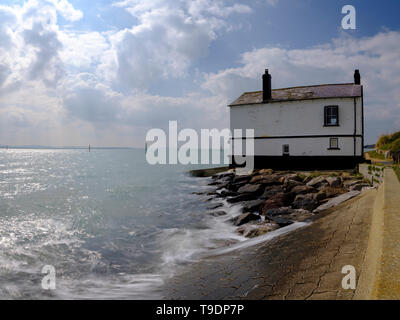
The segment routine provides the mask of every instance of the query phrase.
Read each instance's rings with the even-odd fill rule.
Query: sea
[[[229,250],[247,241],[228,220],[240,213],[240,206],[231,206],[224,202],[222,209],[229,213],[224,216],[212,217],[209,208],[216,200],[207,201],[207,196],[194,193],[209,191],[211,178],[196,178],[188,174],[188,170],[202,168],[201,166],[167,165],[151,165],[147,163],[143,149],[93,149],[89,152],[83,149],[0,149],[0,299],[162,299],[162,289],[166,279],[172,277],[182,269],[217,250]],[[49,267],[54,269],[54,287],[47,287]]]

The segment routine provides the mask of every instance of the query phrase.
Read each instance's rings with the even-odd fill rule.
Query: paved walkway
[[[165,298],[170,299],[352,299],[355,291],[342,289],[341,283],[344,276],[341,272],[343,265],[354,265],[358,279],[366,250],[375,198],[377,190],[370,190],[361,195],[319,215],[311,225],[265,243],[231,254],[206,259],[194,265],[184,272],[170,280],[166,285]]]
[[[391,169],[385,169],[385,175],[383,187],[383,205],[382,209],[383,223],[382,244],[382,250],[380,260],[378,260],[378,275],[375,283],[376,287],[374,299],[400,299],[400,184],[395,172]]]

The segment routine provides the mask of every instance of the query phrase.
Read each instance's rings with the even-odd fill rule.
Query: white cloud
[[[226,105],[243,92],[261,89],[261,78],[264,68],[270,68],[274,87],[353,81],[353,70],[359,67],[365,87],[366,100],[367,135],[372,143],[379,133],[400,127],[400,56],[400,32],[382,32],[372,37],[360,39],[343,37],[319,46],[302,49],[289,49],[277,47],[266,47],[243,52],[239,65],[206,75],[199,81],[198,70],[193,70],[193,65],[209,54],[211,44],[234,26],[236,15],[251,13],[251,8],[229,1],[196,0],[186,1],[158,0],[150,1],[129,0],[114,4],[127,11],[137,19],[137,24],[123,30],[111,30],[103,32],[62,29],[57,18],[61,14],[66,20],[77,21],[82,15],[65,1],[40,1],[30,0],[20,6],[0,6],[0,143],[7,143],[78,144],[92,143],[142,146],[147,128],[167,126],[169,120],[178,120],[181,127],[206,128],[213,127],[222,128],[228,126],[228,109]],[[192,82],[194,77],[198,81],[190,92],[177,97],[150,94],[148,88],[167,83],[172,87],[178,80]]]
[[[79,10],[75,9],[67,0],[45,0],[53,4],[59,14],[65,19],[69,21],[76,21],[80,20],[83,16],[83,13]]]
[[[186,1],[163,1],[159,0],[149,1],[129,0],[113,4],[117,6],[122,7],[138,19],[139,23],[131,28],[122,31],[110,37],[117,54],[118,70],[114,77],[132,88],[144,88],[161,79],[185,77],[191,65],[199,59],[206,56],[212,42],[218,37],[218,33],[231,27],[225,18],[234,13],[242,14],[251,12],[250,7],[241,4],[225,5],[223,1],[196,0]]]
[[[261,89],[261,76],[265,68],[269,68],[272,75],[273,87],[276,88],[301,85],[308,85],[326,83],[345,83],[352,82],[354,69],[360,69],[365,90],[365,101],[367,130],[366,134],[369,142],[373,142],[381,132],[398,130],[400,126],[400,93],[398,89],[400,84],[400,32],[382,32],[372,37],[360,39],[349,37],[340,38],[324,45],[303,49],[266,48],[256,49],[243,54],[241,60],[242,66],[207,75],[203,87],[216,94],[222,94],[230,102],[237,97],[244,91],[255,91]],[[374,127],[374,121],[380,121],[380,127]],[[370,124],[371,131],[367,131]]]

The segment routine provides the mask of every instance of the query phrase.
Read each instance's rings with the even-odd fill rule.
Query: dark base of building
[[[353,157],[355,156],[256,156],[254,159],[254,168],[256,169],[269,168],[287,170],[285,169],[302,170],[306,170],[351,169],[355,169],[359,163],[365,162],[365,158],[361,156]],[[245,166],[237,164],[232,158],[230,167],[243,167]]]

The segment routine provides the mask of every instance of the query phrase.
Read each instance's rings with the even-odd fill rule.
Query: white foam
[[[310,223],[300,222],[296,222],[288,226],[275,230],[264,235],[241,242],[230,246],[226,248],[219,249],[209,252],[208,256],[216,255],[220,255],[228,253],[250,247],[270,240],[281,235],[283,235],[302,227],[307,225]]]

